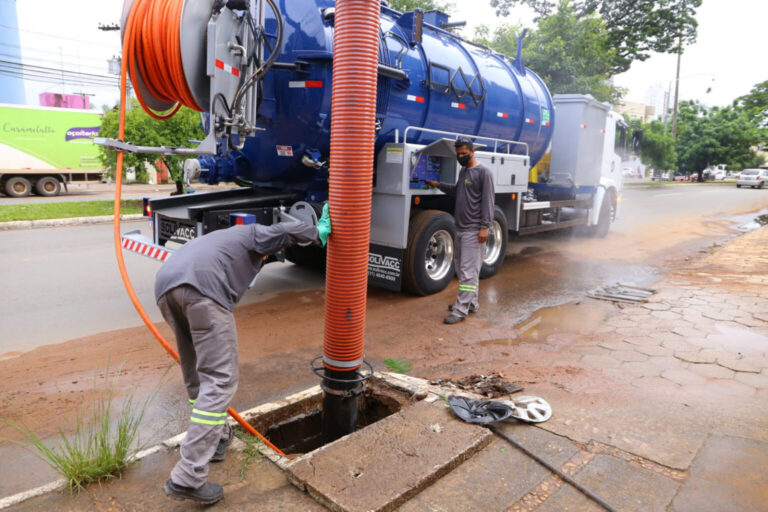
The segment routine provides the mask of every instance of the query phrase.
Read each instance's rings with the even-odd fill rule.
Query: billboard
[[[30,107],[0,104],[0,170],[17,170],[21,169],[40,170],[101,170],[98,147],[93,144],[92,138],[98,135],[101,123],[101,114],[95,111],[69,109]]]

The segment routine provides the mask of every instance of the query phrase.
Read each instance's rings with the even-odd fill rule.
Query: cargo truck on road
[[[104,170],[98,158],[98,147],[93,144],[93,138],[98,134],[101,124],[101,114],[96,111],[47,107],[32,107],[20,105],[0,104],[0,192],[11,197],[23,197],[35,193],[42,196],[55,196],[71,182],[100,182]]]

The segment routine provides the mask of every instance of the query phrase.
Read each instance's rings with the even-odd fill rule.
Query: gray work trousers
[[[470,307],[479,307],[478,298],[478,291],[480,270],[482,266],[485,244],[480,243],[478,239],[478,231],[457,231],[455,237],[455,249],[454,258],[455,268],[459,283],[459,289],[456,301],[452,309],[452,313],[461,317],[466,317]]]
[[[182,285],[169,291],[158,299],[158,305],[163,316],[175,334],[184,382],[193,409],[187,434],[180,448],[181,459],[172,470],[171,479],[177,485],[198,488],[206,483],[209,471],[209,462],[220,440],[228,437],[227,409],[237,389],[238,369],[237,335],[233,314],[216,302],[206,297],[190,286]]]

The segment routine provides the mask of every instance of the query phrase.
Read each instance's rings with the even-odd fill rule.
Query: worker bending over
[[[224,496],[222,486],[208,481],[209,463],[224,460],[226,449],[233,437],[232,429],[227,423],[227,410],[237,389],[238,375],[237,335],[233,310],[261,269],[266,257],[296,244],[316,242],[325,245],[331,229],[327,203],[317,227],[297,222],[278,223],[268,226],[253,224],[215,231],[188,242],[160,267],[156,277],[155,294],[161,313],[175,334],[184,383],[193,408],[187,433],[180,449],[181,459],[174,467],[163,489],[169,497],[180,500],[187,499],[206,504],[216,503]]]
[[[479,310],[478,293],[479,277],[485,251],[485,245],[494,214],[494,187],[492,173],[487,167],[476,160],[473,142],[465,137],[459,137],[455,143],[456,156],[461,168],[456,185],[441,183],[434,180],[426,180],[426,184],[447,194],[455,196],[455,211],[454,215],[456,228],[454,261],[459,284],[459,289],[456,302],[449,306],[450,314],[443,319],[445,324],[454,324],[464,320],[469,313],[474,313]]]

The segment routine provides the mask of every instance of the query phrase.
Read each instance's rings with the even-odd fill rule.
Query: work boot
[[[479,306],[474,305],[470,305],[469,309],[469,313],[477,313],[479,310]],[[453,304],[451,304],[448,307],[448,309],[451,313],[453,310]]]
[[[224,426],[228,429],[228,437],[224,439],[220,439],[218,444],[216,450],[210,460],[210,462],[220,462],[224,460],[226,455],[226,450],[233,440],[234,435],[233,428],[228,424]]]
[[[452,313],[444,318],[444,320],[443,320],[445,324],[455,324],[464,321],[465,317],[462,317]]]
[[[223,488],[218,484],[207,482],[200,488],[195,488],[182,486],[175,484],[170,478],[164,485],[163,489],[167,496],[175,500],[184,500],[188,499],[198,503],[209,505],[217,502],[223,498]]]

